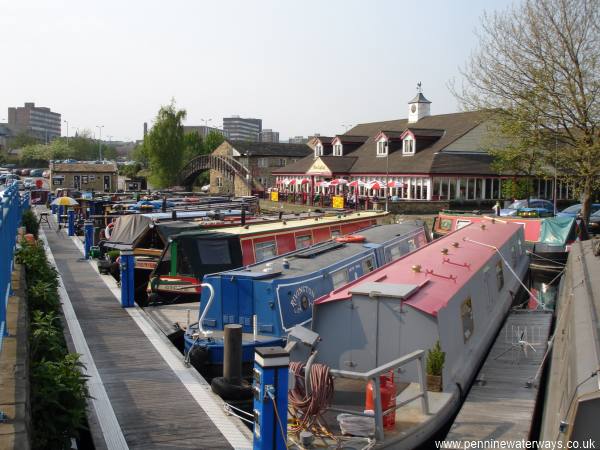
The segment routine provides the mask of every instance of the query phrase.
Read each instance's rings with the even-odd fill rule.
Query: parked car
[[[47,178],[51,177],[50,176],[50,170],[44,170],[42,174],[42,177]]]
[[[43,175],[44,169],[32,169],[29,175],[32,177],[42,177]]]
[[[13,174],[17,175],[21,175],[22,170],[20,169],[13,169]]]
[[[21,175],[22,176],[29,176],[30,174],[30,169],[23,169],[22,168],[20,176]]]
[[[544,199],[525,199],[523,200],[516,200],[506,208],[500,210],[500,216],[512,216],[535,217],[554,216],[554,206],[552,202]]]
[[[592,214],[591,214],[588,225],[588,229],[589,233],[594,234],[600,234],[600,209],[597,210],[597,211]]]
[[[31,189],[35,187],[35,180],[32,178],[25,178],[23,182],[23,185],[25,189]]]
[[[583,206],[582,204],[576,204],[568,207],[563,210],[556,215],[558,216],[579,217]],[[591,206],[591,213],[593,214],[600,210],[600,203],[593,203]]]

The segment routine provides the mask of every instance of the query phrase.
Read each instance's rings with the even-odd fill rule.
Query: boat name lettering
[[[301,286],[296,290],[291,299],[291,305],[293,309],[294,313],[298,314],[306,310],[310,307],[312,307],[315,297],[315,291],[311,288],[307,286]]]

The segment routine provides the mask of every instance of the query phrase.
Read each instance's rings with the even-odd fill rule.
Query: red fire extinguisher
[[[393,371],[388,374],[382,375],[380,377],[380,389],[381,395],[382,411],[385,411],[391,408],[394,408],[383,416],[383,424],[385,429],[394,429],[395,423],[396,409],[395,411],[397,390],[393,377]],[[373,382],[371,381],[367,384],[366,391],[365,411],[374,411],[373,392]]]

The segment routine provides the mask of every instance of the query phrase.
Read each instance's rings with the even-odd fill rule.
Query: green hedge
[[[89,396],[86,384],[86,378],[81,371],[82,365],[79,360],[79,355],[68,353],[60,317],[60,298],[58,292],[58,278],[56,270],[47,261],[42,242],[30,243],[24,240],[17,252],[17,261],[25,266],[27,285],[27,293],[30,315],[30,351],[31,369],[30,374],[32,421],[32,449],[67,449],[71,447],[70,440],[79,436],[79,431],[85,428],[86,420],[86,401]]]

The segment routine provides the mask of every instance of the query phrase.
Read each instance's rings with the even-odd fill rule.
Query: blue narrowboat
[[[205,276],[203,281],[211,286],[214,294],[210,301],[210,289],[203,289],[200,306],[201,329],[195,324],[189,326],[185,333],[185,353],[192,365],[209,378],[220,375],[223,357],[223,345],[222,334],[225,324],[241,324],[243,333],[243,358],[244,372],[250,371],[255,346],[283,345],[289,331],[296,325],[309,323],[312,318],[312,307],[314,300],[351,282],[385,264],[395,260],[427,244],[428,234],[425,224],[419,220],[394,224],[376,225],[361,231],[359,235],[343,236],[235,270],[231,270]]]

